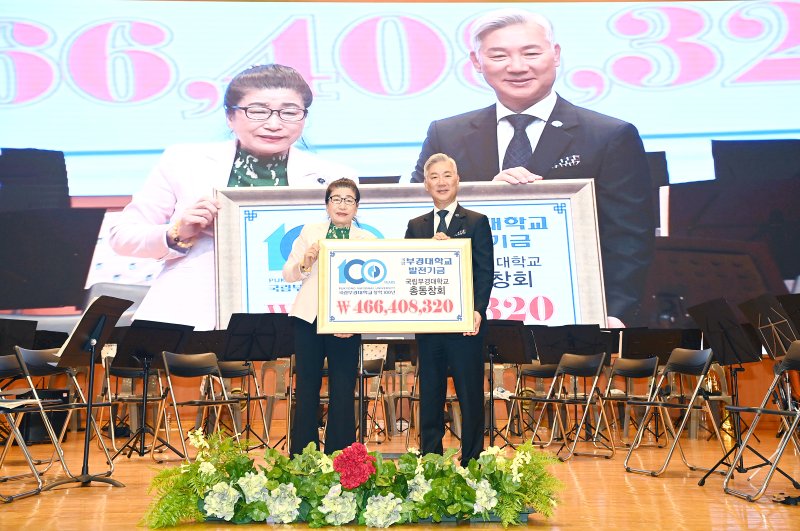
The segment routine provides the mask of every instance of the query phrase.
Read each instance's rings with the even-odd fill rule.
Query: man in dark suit
[[[470,55],[474,67],[495,91],[497,104],[431,123],[411,182],[423,182],[422,165],[432,153],[446,153],[457,162],[461,179],[465,181],[500,181],[511,184],[527,184],[542,179],[595,179],[604,280],[610,326],[622,326],[622,321],[633,319],[640,301],[654,241],[653,210],[649,169],[639,132],[632,124],[573,105],[552,91],[560,61],[560,46],[554,42],[551,23],[540,15],[519,9],[509,9],[490,13],[473,23],[473,50]]]
[[[465,333],[417,334],[419,353],[421,453],[443,453],[442,438],[444,434],[444,409],[447,387],[448,369],[452,375],[462,415],[462,441],[461,464],[465,467],[472,458],[477,459],[482,451],[484,435],[483,390],[484,371],[483,346],[486,312],[492,288],[494,271],[493,244],[489,221],[485,215],[466,209],[457,203],[459,177],[455,160],[439,152],[428,158],[423,167],[424,185],[434,202],[435,210],[409,221],[405,237],[442,239],[457,238],[471,238],[475,321],[474,331]]]

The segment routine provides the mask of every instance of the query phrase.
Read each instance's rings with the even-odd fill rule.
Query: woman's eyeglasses
[[[252,105],[248,106],[231,106],[230,109],[237,110],[243,110],[248,119],[256,121],[266,121],[270,119],[273,113],[277,114],[279,119],[285,122],[300,122],[307,116],[308,110],[299,108],[289,108],[274,110],[262,105]]]
[[[356,204],[356,200],[351,197],[346,197],[332,196],[328,199],[330,203],[336,205],[344,204],[348,206],[352,206]]]

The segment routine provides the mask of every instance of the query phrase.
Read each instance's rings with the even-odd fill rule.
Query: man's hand
[[[446,240],[451,238],[444,233],[442,232],[437,232],[433,237],[433,239],[440,240]]]
[[[464,332],[463,336],[473,336],[477,335],[479,331],[482,318],[480,312],[474,311],[474,328],[472,332]]]
[[[515,167],[506,169],[497,174],[492,180],[496,182],[505,182],[511,184],[525,184],[534,182],[543,179],[543,177],[535,174],[523,167]]]

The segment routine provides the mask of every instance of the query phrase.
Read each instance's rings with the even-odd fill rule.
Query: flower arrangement
[[[157,495],[142,523],[155,528],[174,526],[189,521],[222,520],[237,523],[261,522],[276,523],[306,522],[310,527],[335,526],[352,523],[375,527],[387,527],[394,524],[477,518],[488,519],[492,514],[506,526],[520,523],[520,514],[531,511],[550,517],[555,507],[561,483],[546,470],[547,466],[559,461],[550,454],[535,449],[529,444],[520,445],[510,457],[496,447],[490,447],[464,469],[454,461],[455,450],[449,450],[444,455],[430,454],[422,456],[416,451],[408,451],[396,460],[389,460],[357,443],[329,457],[310,444],[300,455],[290,458],[273,449],[266,449],[263,464],[258,464],[246,454],[245,446],[218,433],[206,438],[198,431],[189,434],[191,444],[198,449],[195,461],[161,471],[153,480],[149,491]]]

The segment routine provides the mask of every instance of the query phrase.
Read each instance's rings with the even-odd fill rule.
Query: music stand
[[[150,369],[163,369],[163,358],[157,354],[164,351],[179,352],[183,346],[189,333],[193,330],[193,326],[142,320],[134,320],[124,333],[117,347],[118,348],[110,367],[129,369],[142,369],[143,387],[141,405],[142,411],[138,428],[115,454],[112,460],[128,449],[127,458],[130,458],[134,451],[140,456],[144,456],[146,452],[145,441],[146,434],[155,435],[152,427],[147,424],[147,412]],[[167,441],[159,437],[153,444],[159,442],[183,458],[182,454]]]
[[[88,366],[88,387],[86,407],[87,423],[84,438],[82,470],[80,475],[59,480],[45,486],[42,490],[49,490],[57,486],[75,482],[84,487],[95,481],[118,487],[125,487],[122,483],[108,477],[113,471],[113,461],[108,454],[107,449],[102,445],[111,468],[103,476],[90,474],[88,468],[89,451],[91,432],[89,425],[93,427],[98,437],[102,437],[101,432],[95,422],[92,411],[93,407],[95,364],[102,362],[101,350],[111,335],[117,322],[125,310],[132,305],[132,301],[102,295],[90,302],[66,342],[59,351],[59,367]]]
[[[794,325],[795,329],[800,330],[800,293],[780,295],[776,297],[778,301],[784,309],[791,323]]]
[[[246,408],[246,416],[245,425],[241,434],[251,433],[261,444],[248,448],[249,450],[268,446],[268,442],[253,430],[250,423],[251,389],[251,379],[256,377],[251,362],[258,361],[274,361],[277,357],[277,349],[279,333],[288,318],[283,314],[263,313],[259,314],[233,313],[230,318],[227,330],[227,340],[224,350],[219,357],[220,361],[242,361],[246,367],[251,377],[247,379]],[[259,395],[258,400],[264,398]]]
[[[0,318],[0,356],[13,355],[15,346],[20,346],[24,348],[32,348],[34,341],[37,325],[37,321],[33,320],[28,320],[6,319]]]
[[[484,340],[489,364],[489,440],[490,446],[494,446],[495,434],[499,435],[507,443],[503,446],[513,445],[509,439],[495,426],[494,397],[495,384],[494,379],[494,362],[522,365],[531,363],[535,348],[530,331],[522,321],[510,320],[488,320],[486,335]]]
[[[558,365],[564,353],[569,353],[583,355],[594,355],[602,352],[606,352],[607,342],[602,336],[602,332],[599,325],[589,324],[578,324],[552,327],[545,326],[534,329],[533,334],[538,359],[543,364],[551,364]],[[604,363],[609,364],[609,355]]]
[[[739,304],[739,308],[755,329],[761,342],[772,359],[785,355],[791,343],[798,338],[797,330],[786,311],[776,297],[770,294],[764,294]]]
[[[674,348],[689,348],[684,346],[684,331],[680,329],[673,329],[625,328],[622,333],[622,346],[621,357],[631,359],[646,359],[654,356],[659,359],[659,365],[665,365]]]
[[[719,298],[688,308],[688,312],[703,333],[705,342],[711,347],[715,361],[720,365],[728,368],[731,375],[731,383],[730,390],[732,407],[739,407],[738,372],[744,372],[743,363],[761,362],[760,348],[753,343],[739,324],[732,309],[724,298]],[[742,458],[738,464],[727,461],[742,445],[741,415],[737,414],[733,417],[734,443],[721,459],[699,480],[698,485],[703,486],[706,479],[722,465],[733,467],[742,472],[770,464],[768,459],[747,444],[748,449],[764,462],[745,469]]]

